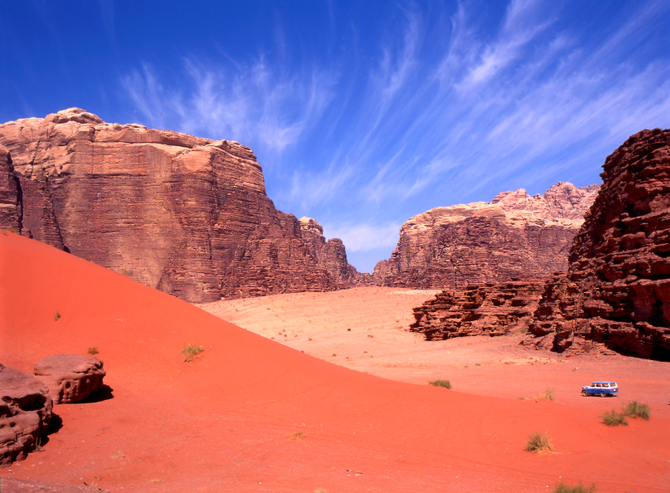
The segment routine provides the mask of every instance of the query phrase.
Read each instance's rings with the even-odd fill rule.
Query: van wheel
[[[587,397],[585,396],[589,396],[588,395],[587,391],[583,390],[585,391],[582,391],[582,396]]]
[[[606,395],[604,391],[601,391],[599,395],[601,396],[599,397],[605,397],[605,395]]]

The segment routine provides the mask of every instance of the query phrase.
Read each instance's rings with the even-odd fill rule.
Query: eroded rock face
[[[0,199],[13,203],[12,175],[18,185],[19,226],[21,234],[66,250],[82,258],[126,274],[138,281],[192,302],[208,302],[224,298],[310,290],[320,291],[336,289],[351,274],[342,245],[331,239],[322,249],[315,249],[303,239],[301,225],[295,217],[277,210],[266,194],[262,170],[251,150],[237,142],[209,140],[175,132],[149,129],[140,125],[107,124],[93,114],[74,108],[45,117],[24,119],[0,125],[0,142],[10,153],[13,172],[9,171],[0,151]],[[17,221],[0,217],[0,227],[9,227]],[[317,257],[327,259],[322,266]]]
[[[52,401],[47,388],[44,384],[33,377],[5,367],[0,363],[0,467],[10,465],[13,461],[25,459],[28,453],[35,450],[38,437],[46,432],[52,415]]]
[[[390,259],[377,264],[372,277],[377,285],[423,288],[462,288],[472,283],[504,282],[516,277],[545,278],[558,270],[566,270],[569,247],[583,221],[583,217],[597,194],[598,184],[578,189],[570,183],[558,183],[542,195],[529,196],[524,189],[499,194],[491,203],[483,202],[435,208],[411,219],[402,226],[398,245]]]
[[[323,232],[323,228],[315,219],[304,217],[299,220],[302,238],[304,239],[311,253],[317,261],[319,265],[325,269],[341,287],[349,287],[357,283],[361,276],[354,267],[348,264],[345,247],[340,239],[331,239],[326,241]]]
[[[456,337],[480,335],[498,336],[507,334],[520,324],[529,321],[538,304],[545,281],[536,279],[526,279],[499,283],[490,283],[468,286],[465,290],[443,291],[413,310],[415,321],[410,327],[410,331],[423,333],[427,340],[442,340]]]
[[[605,160],[602,187],[579,233],[572,244],[567,275],[557,275],[548,282],[530,330],[534,337],[528,342],[555,351],[582,351],[598,344],[623,353],[660,359],[670,359],[670,130],[644,130],[631,137]]]
[[[9,478],[0,478],[0,490],[3,493],[99,493],[104,491],[96,487],[90,486],[83,486],[34,481],[20,480]]]
[[[19,189],[18,180],[15,175],[14,170],[9,152],[4,146],[0,145],[0,227],[6,229],[11,229],[18,233],[21,229],[21,203],[19,195]]]
[[[103,362],[97,358],[87,355],[55,355],[43,359],[35,365],[34,370],[35,377],[46,385],[54,404],[78,402],[84,400],[95,390],[102,388],[104,377],[106,373],[103,369]]]

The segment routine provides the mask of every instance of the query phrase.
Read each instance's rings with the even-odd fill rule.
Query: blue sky
[[[498,192],[525,188],[530,194],[541,193],[560,180],[583,186],[599,182],[603,160],[630,135],[644,128],[670,128],[670,1],[608,0],[417,1],[257,0],[204,2],[148,1],[58,1],[0,0],[0,122],[47,114],[76,105],[109,121],[182,131],[209,138],[236,140],[252,148],[263,166],[268,194],[279,210],[319,220],[326,236],[343,238],[352,265],[369,272],[377,261],[388,258],[397,243],[399,227],[408,219],[433,207],[491,200]]]

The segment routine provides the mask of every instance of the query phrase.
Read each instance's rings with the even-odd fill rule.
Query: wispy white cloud
[[[392,28],[373,48],[363,48],[358,38],[365,28],[352,21],[345,32],[352,38],[348,51],[340,46],[338,57],[314,58],[304,65],[286,63],[291,54],[291,32],[277,28],[279,59],[261,55],[251,62],[225,60],[214,64],[185,59],[181,76],[187,85],[169,84],[147,65],[124,77],[123,85],[136,110],[152,124],[217,138],[231,138],[252,146],[266,169],[266,182],[280,208],[300,215],[327,216],[332,235],[341,237],[349,250],[362,252],[395,244],[401,222],[428,208],[476,200],[489,200],[501,190],[523,188],[539,193],[558,180],[596,182],[603,159],[631,134],[647,127],[670,126],[670,54],[654,49],[651,29],[659,34],[670,12],[668,2],[648,0],[613,17],[595,36],[563,10],[568,3],[550,3],[539,0],[511,0],[495,23],[485,23],[477,0],[460,0],[455,7],[415,4],[406,11],[397,6]],[[336,29],[336,4],[329,2],[329,29]]]
[[[396,246],[398,239],[398,232],[402,223],[375,224],[367,223],[342,223],[335,227],[324,229],[324,234],[329,238],[340,238],[345,245],[348,251],[355,252],[364,252],[384,248],[392,250]]]
[[[263,56],[250,65],[218,64],[206,64],[194,59],[183,59],[183,70],[179,75],[182,86],[166,88],[160,81],[156,71],[146,64],[141,68],[122,78],[122,85],[136,108],[150,124],[161,127],[170,126],[184,132],[207,136],[214,139],[227,138],[258,146],[272,152],[279,152],[297,143],[307,127],[317,122],[332,99],[336,76],[321,70],[314,69],[304,74],[287,74],[267,63]]]

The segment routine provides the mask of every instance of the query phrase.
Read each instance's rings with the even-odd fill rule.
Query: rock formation
[[[98,264],[126,274],[138,281],[192,302],[214,301],[221,298],[313,290],[319,291],[336,289],[354,275],[339,240],[331,240],[323,245],[308,244],[315,238],[304,239],[300,222],[292,215],[278,211],[266,194],[262,170],[251,150],[235,142],[211,140],[174,132],[149,129],[140,125],[107,124],[93,114],[75,108],[48,115],[45,119],[29,118],[0,125],[0,144],[10,153],[0,150],[0,228],[18,228],[21,234],[47,243]]]
[[[103,362],[99,359],[92,356],[84,355],[61,354],[44,358],[37,363],[34,368],[35,377],[46,385],[54,404],[79,402],[87,398],[94,391],[103,387],[103,377],[107,374],[103,369]]]
[[[302,237],[305,241],[312,256],[316,259],[318,264],[326,270],[341,287],[347,287],[357,283],[361,275],[354,267],[348,264],[345,247],[340,239],[335,239],[325,240],[322,226],[312,218],[304,217],[299,220]]]
[[[535,278],[546,278],[554,272],[567,269],[567,251],[583,220],[584,215],[596,196],[599,185],[577,188],[569,183],[558,183],[542,195],[528,196],[524,189],[498,194],[491,203],[483,202],[435,208],[412,218],[402,226],[398,245],[390,259],[376,264],[373,275],[375,284],[388,286],[453,289],[475,283],[510,281],[514,277]]]
[[[9,152],[4,146],[0,145],[0,227],[13,230],[18,233],[21,228],[21,203],[19,195],[19,190],[18,181],[15,175]]]
[[[619,352],[658,359],[670,359],[670,130],[644,130],[631,137],[607,158],[603,166],[603,185],[570,250],[568,275],[557,275],[547,283],[542,299],[529,330],[534,336],[529,342],[541,347],[558,351],[580,351],[599,343]]]
[[[415,322],[410,326],[410,331],[423,333],[427,340],[440,340],[463,336],[482,335],[497,336],[507,334],[520,324],[529,321],[538,304],[544,283],[543,280],[530,279],[516,280],[503,283],[489,283],[469,286],[463,290],[441,292],[433,299],[414,309]]]
[[[45,385],[33,377],[5,367],[0,363],[0,467],[8,465],[17,460],[23,460],[29,452],[35,450],[38,438],[47,430],[52,414],[52,401]]]

